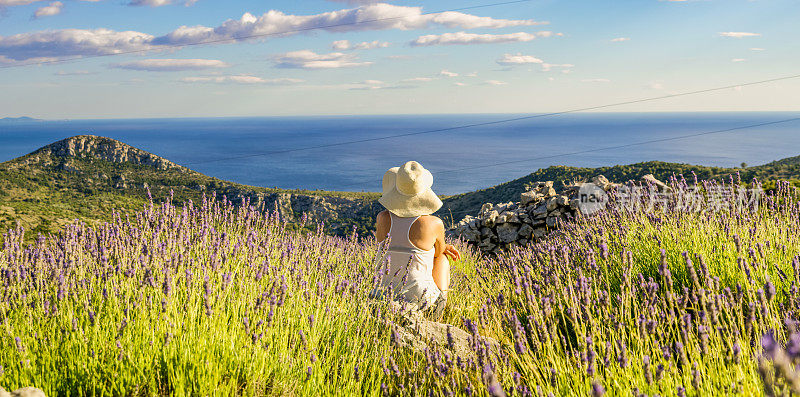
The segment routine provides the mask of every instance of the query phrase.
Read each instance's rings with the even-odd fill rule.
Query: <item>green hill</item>
[[[301,227],[300,214],[307,211],[312,215],[306,228],[313,229],[317,220],[325,220],[326,230],[335,234],[349,233],[354,227],[361,233],[367,233],[375,219],[377,193],[289,190],[248,186],[214,178],[178,165],[160,157],[109,138],[85,135],[68,138],[44,147],[32,153],[0,164],[0,230],[11,228],[19,221],[26,230],[29,237],[56,231],[63,225],[77,219],[91,223],[110,220],[114,210],[125,212],[141,209],[148,200],[148,189],[155,202],[170,200],[177,203],[192,200],[199,204],[204,194],[217,193],[236,203],[249,198],[250,204],[272,211],[276,210],[294,226]]]
[[[179,203],[191,200],[198,204],[205,195],[215,193],[239,205],[245,200],[263,211],[277,212],[294,228],[315,229],[318,223],[324,223],[324,229],[328,234],[345,235],[355,230],[363,236],[373,230],[375,215],[384,208],[377,201],[379,192],[348,192],[293,190],[248,186],[211,177],[181,166],[163,158],[112,139],[89,135],[80,135],[56,142],[27,155],[0,164],[0,230],[7,230],[20,221],[28,238],[57,231],[65,224],[78,220],[93,223],[111,220],[114,211],[125,213],[138,210],[149,201],[148,190],[155,202],[169,200]],[[620,182],[651,174],[662,181],[681,174],[690,179],[693,171],[700,179],[721,178],[740,171],[743,181],[756,177],[770,186],[777,179],[800,180],[800,155],[745,169],[734,169],[652,161],[628,165],[594,168],[553,166],[493,187],[452,196],[440,196],[445,204],[436,214],[444,219],[446,224],[478,211],[483,203],[516,201],[529,183],[553,179],[558,187],[566,181],[585,180],[602,173],[611,181]],[[305,223],[300,215],[304,213],[309,215]]]
[[[655,161],[595,168],[586,168],[562,166],[553,166],[538,170],[526,176],[488,188],[452,196],[443,200],[444,205],[437,213],[448,224],[451,218],[456,222],[467,214],[473,214],[478,212],[482,204],[487,202],[498,203],[519,200],[519,195],[531,183],[541,181],[554,181],[557,188],[567,182],[588,180],[597,175],[603,175],[612,182],[636,180],[647,174],[652,174],[662,182],[681,175],[692,183],[694,173],[699,180],[729,178],[738,172],[742,180],[747,182],[755,178],[762,182],[767,189],[774,187],[775,180],[789,180],[800,187],[800,155],[749,168],[734,168],[712,167]]]

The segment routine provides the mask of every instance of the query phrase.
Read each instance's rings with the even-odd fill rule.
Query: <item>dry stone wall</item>
[[[479,248],[482,252],[496,254],[513,246],[523,246],[535,241],[539,240],[565,223],[573,221],[579,213],[579,194],[582,184],[568,184],[557,192],[552,181],[532,183],[530,190],[521,193],[520,201],[496,204],[485,203],[477,216],[468,215],[456,224],[454,228],[448,231],[449,236],[463,239]],[[600,174],[588,182],[607,192],[617,188],[620,184],[610,182]],[[670,189],[667,185],[648,174],[641,178],[641,182],[658,187],[661,191]]]

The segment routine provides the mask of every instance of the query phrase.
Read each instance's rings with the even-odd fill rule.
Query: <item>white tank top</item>
[[[383,290],[388,290],[393,293],[396,299],[400,299],[426,307],[432,305],[439,296],[441,292],[433,280],[432,273],[435,246],[429,250],[423,250],[417,247],[410,241],[409,234],[411,226],[420,217],[400,217],[390,212],[391,224],[389,234],[389,246],[386,252],[387,262],[383,262],[378,271],[381,278],[381,285]]]

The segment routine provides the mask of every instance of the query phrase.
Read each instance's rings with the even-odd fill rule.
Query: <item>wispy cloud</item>
[[[273,57],[277,67],[284,68],[309,69],[328,69],[354,67],[369,66],[373,62],[357,62],[358,58],[356,55],[336,52],[325,54],[318,54],[310,50],[300,50],[277,55]]]
[[[582,79],[581,82],[594,83],[607,83],[611,81],[611,80],[604,78],[594,78],[590,79]]]
[[[507,85],[508,83],[503,81],[495,80],[487,80],[484,82],[490,85],[494,85],[496,86],[503,85]]]
[[[113,64],[109,66],[116,68],[143,71],[170,72],[178,71],[197,70],[220,68],[230,67],[230,65],[220,60],[204,59],[147,59],[136,61]]]
[[[63,7],[63,3],[59,1],[55,1],[46,6],[38,8],[34,13],[32,17],[33,19],[37,19],[48,16],[52,16],[57,15],[61,13]]]
[[[328,0],[331,1],[346,3],[354,5],[362,5],[379,3],[382,0]]]
[[[38,1],[40,0],[0,0],[0,7],[13,6],[25,5],[33,3]]]
[[[765,51],[765,49],[763,48],[754,47],[749,49],[752,51]]]
[[[744,58],[733,58],[735,59],[731,59],[731,62],[737,63],[742,62],[744,62],[748,60]]]
[[[440,73],[441,76],[450,77],[456,77],[460,74],[447,70],[442,70]]]
[[[628,41],[631,39],[628,37],[619,37],[609,40],[612,42],[623,42]]]
[[[549,37],[557,34],[547,31],[533,33],[521,32],[505,34],[483,34],[467,33],[463,32],[447,33],[439,35],[424,35],[411,42],[410,45],[415,46],[454,45],[483,44],[488,44],[532,41],[538,37]]]
[[[410,7],[379,3],[356,8],[339,10],[309,15],[290,15],[274,9],[258,16],[246,12],[240,19],[228,19],[216,27],[198,26],[182,26],[163,36],[154,36],[143,32],[129,31],[120,32],[102,28],[96,29],[69,29],[33,32],[0,37],[0,52],[10,61],[38,60],[82,56],[105,55],[129,51],[149,51],[176,46],[214,41],[220,44],[240,42],[258,37],[285,37],[316,29],[337,33],[360,31],[394,30],[413,30],[437,27],[469,29],[480,28],[501,28],[517,26],[531,26],[546,23],[528,19],[522,20],[496,19],[457,12],[422,14],[422,7]],[[168,4],[170,0],[132,0],[131,5],[156,6]],[[0,0],[0,5],[30,4],[30,0]]]
[[[96,72],[92,72],[85,70],[77,70],[75,71],[59,71],[55,73],[53,75],[62,76],[86,75],[95,74],[96,74]]]
[[[171,4],[171,0],[130,0],[128,5],[133,6],[141,6],[158,7],[167,5]]]
[[[376,40],[369,42],[363,42],[352,44],[347,40],[340,40],[332,42],[332,49],[337,50],[364,50],[378,48],[384,48],[389,47],[390,43]]]
[[[761,34],[759,33],[745,32],[719,32],[719,36],[724,37],[736,38],[755,37],[761,36]]]
[[[550,71],[554,69],[562,69],[563,74],[564,73],[568,73],[570,72],[569,68],[573,68],[575,66],[572,64],[557,64],[543,63],[542,66],[542,71],[546,72]]]
[[[414,77],[416,78],[411,78],[403,79],[402,82],[428,82],[436,80],[436,78],[430,77]]]
[[[501,58],[496,60],[496,64],[497,63],[504,66],[510,66],[530,64],[542,64],[545,62],[538,58],[528,55],[522,55],[520,52],[515,55],[511,54],[504,54]]]
[[[265,79],[260,77],[249,75],[228,75],[224,76],[185,77],[181,79],[180,82],[191,83],[215,83],[254,84],[277,85],[285,85],[296,84],[304,82],[305,80],[289,78]]]

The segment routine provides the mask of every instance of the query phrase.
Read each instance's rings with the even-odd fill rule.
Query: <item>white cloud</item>
[[[765,51],[765,49],[763,48],[753,47],[755,48],[750,48],[751,51]]]
[[[198,26],[182,26],[163,36],[156,37],[146,33],[131,31],[119,32],[108,29],[70,29],[34,32],[0,37],[0,53],[12,61],[54,59],[76,56],[96,56],[122,52],[155,50],[169,46],[201,43],[210,41],[232,43],[260,37],[285,37],[316,29],[337,33],[396,29],[401,30],[412,30],[437,27],[469,29],[478,28],[500,28],[512,26],[530,26],[545,23],[532,20],[512,20],[483,17],[457,12],[436,13],[422,15],[422,7],[409,7],[378,3],[355,8],[308,15],[292,15],[273,10],[258,16],[246,12],[240,19],[230,19],[215,27]],[[157,6],[167,4],[169,0],[132,0],[128,4]],[[30,4],[30,0],[0,0],[0,5]]]
[[[531,33],[521,32],[506,34],[483,34],[467,33],[462,31],[454,33],[446,33],[439,35],[424,35],[411,42],[410,45],[415,46],[449,45],[484,44],[519,42],[525,42],[533,40],[538,37],[548,37],[554,34],[551,32],[543,32]]]
[[[609,79],[601,78],[594,78],[592,79],[582,79],[581,82],[598,83],[607,83],[611,81]]]
[[[529,64],[540,64],[544,63],[544,61],[529,55],[522,55],[520,52],[515,55],[511,54],[506,54],[501,58],[496,60],[496,64],[497,63],[504,66],[509,66]]]
[[[246,75],[229,75],[225,76],[197,77],[190,77],[182,78],[180,81],[187,83],[225,83],[248,84],[286,85],[301,83],[305,81],[300,79],[288,78],[264,79],[256,76]]]
[[[171,0],[131,0],[127,5],[134,6],[143,6],[158,7],[167,5],[171,4]]]
[[[127,31],[119,32],[103,28],[91,30],[75,29],[69,29],[18,34],[9,36],[0,36],[0,52],[8,59],[12,61],[33,60],[40,61],[56,59],[73,56],[98,55],[105,55],[123,52],[154,49],[158,47],[152,44],[155,36],[133,31]]]
[[[347,40],[339,40],[333,42],[331,47],[335,50],[345,50],[349,49],[351,45],[349,41]]]
[[[366,80],[362,82],[354,83],[354,84],[373,85],[380,85],[384,84],[384,82],[379,80]]]
[[[618,37],[616,38],[611,39],[611,42],[621,42],[628,41],[631,39],[627,37]]]
[[[63,7],[63,3],[59,1],[55,1],[46,6],[38,8],[34,13],[33,18],[36,19],[43,17],[57,15],[61,13]]]
[[[379,2],[383,0],[329,0],[331,1],[342,2],[354,5],[357,5],[374,4]]]
[[[333,11],[312,15],[290,15],[273,9],[258,17],[247,12],[238,20],[231,19],[214,28],[199,26],[190,27],[182,26],[161,39],[172,44],[203,41],[232,39],[239,40],[243,37],[274,35],[280,34],[286,36],[313,29],[319,29],[331,32],[345,32],[394,29],[405,30],[421,29],[436,26],[467,29],[480,28],[500,28],[512,26],[528,26],[542,24],[533,20],[511,20],[482,17],[456,12],[435,13],[422,15],[422,7],[409,7],[378,3],[357,8]]]
[[[286,68],[311,69],[326,69],[352,67],[369,66],[373,62],[357,62],[357,55],[335,52],[327,54],[318,54],[309,50],[300,50],[277,55],[274,58],[277,67]]]
[[[719,32],[719,36],[726,37],[736,38],[753,37],[761,36],[762,35],[758,33],[746,32]]]
[[[455,82],[454,85],[459,86],[465,86],[466,84],[462,82]]]
[[[40,0],[0,0],[0,7],[25,5],[33,3],[38,1]]]
[[[365,49],[384,48],[389,47],[390,44],[387,42],[382,42],[377,40],[369,42],[365,42],[357,43],[353,45],[347,40],[341,40],[332,42],[332,49],[337,50],[348,50],[352,49],[354,50]]]
[[[475,71],[464,75],[466,77],[477,77],[478,73],[479,72]]]
[[[451,72],[447,70],[442,70],[440,73],[440,75],[448,77],[456,77],[460,74],[453,72]]]
[[[736,63],[740,62],[744,62],[748,60],[744,58],[735,58],[730,60],[732,61],[730,62],[734,62]]]
[[[430,77],[416,77],[414,78],[403,79],[402,82],[429,82],[437,79]]]
[[[503,82],[505,81],[493,80],[487,80],[486,83],[492,85],[505,85],[509,83]]]
[[[546,72],[550,71],[555,68],[558,68],[563,69],[561,73],[570,73],[569,67],[570,68],[574,67],[574,65],[572,64],[557,64],[543,63],[542,66],[542,71]]]
[[[84,75],[95,74],[86,70],[77,70],[75,71],[59,71],[53,74],[60,76]]]
[[[125,69],[144,71],[153,71],[166,72],[177,71],[198,70],[229,67],[230,65],[220,60],[204,59],[147,59],[122,63],[112,64],[111,67]]]
[[[370,42],[362,42],[357,44],[352,48],[355,49],[365,49],[384,48],[389,47],[389,43],[387,42],[376,41],[378,40]]]

